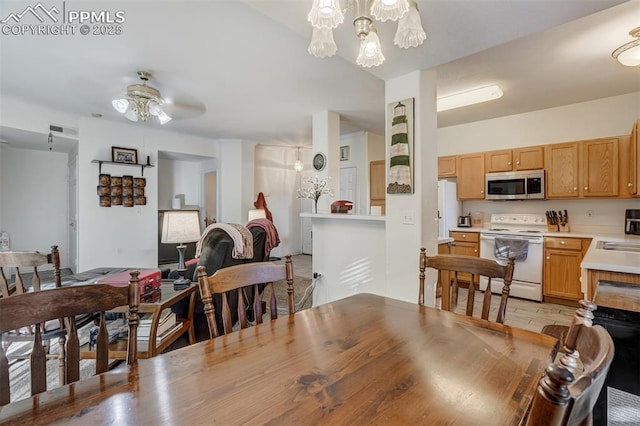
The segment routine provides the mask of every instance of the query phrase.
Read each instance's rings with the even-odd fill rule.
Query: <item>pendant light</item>
[[[297,172],[301,172],[303,169],[303,164],[301,160],[300,159],[300,147],[297,147],[297,159],[294,164],[294,170]]]

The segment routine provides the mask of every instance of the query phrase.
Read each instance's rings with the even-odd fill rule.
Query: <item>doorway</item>
[[[68,171],[68,257],[69,255],[68,264],[73,274],[77,272],[78,257],[77,244],[78,246],[77,218],[78,214],[77,210],[77,177],[78,173],[77,162],[77,155],[73,154],[69,154]]]
[[[356,198],[357,180],[357,167],[346,167],[340,169],[340,200],[347,200],[353,202],[353,212],[356,212],[358,207]]]

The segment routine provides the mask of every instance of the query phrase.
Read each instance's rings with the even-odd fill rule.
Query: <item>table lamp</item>
[[[177,248],[179,255],[179,262],[177,271],[180,277],[174,281],[174,289],[178,290],[187,287],[191,284],[191,280],[185,277],[186,269],[184,255],[186,247],[184,243],[195,242],[199,240],[201,235],[199,215],[197,211],[165,211],[163,217],[161,242],[169,244],[178,244]]]

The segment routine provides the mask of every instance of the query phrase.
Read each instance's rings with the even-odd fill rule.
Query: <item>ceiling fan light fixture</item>
[[[372,30],[367,36],[362,39],[359,52],[356,63],[361,66],[367,68],[380,65],[384,62],[385,58],[382,52],[379,38],[375,30]]]
[[[399,19],[409,11],[409,4],[408,0],[374,0],[371,9],[371,13],[378,21],[384,22],[388,20],[395,21]]]
[[[322,58],[334,56],[338,50],[334,40],[332,28],[313,28],[313,29],[311,42],[308,48],[308,52],[312,55],[318,58]]]
[[[477,88],[454,94],[437,98],[437,112],[445,111],[466,106],[489,101],[501,98],[503,96],[503,92],[497,84],[485,87]]]
[[[313,0],[312,7],[307,18],[314,28],[326,28],[331,29],[335,28],[344,21],[344,16],[340,8],[339,0]]]
[[[122,99],[116,99],[112,101],[112,105],[115,110],[120,113],[123,114],[126,112],[129,105],[129,101],[126,99],[120,98]]]
[[[411,0],[410,8],[408,12],[400,18],[396,34],[394,38],[394,44],[401,48],[406,49],[410,47],[416,47],[422,44],[426,38],[426,34],[422,26],[420,14],[419,13],[415,1]]]
[[[629,32],[629,35],[635,38],[635,39],[621,46],[612,52],[612,57],[617,60],[621,64],[625,66],[640,66],[640,27],[637,27]]]
[[[142,84],[135,84],[127,86],[127,98],[113,99],[112,105],[115,110],[125,116],[128,120],[136,122],[141,121],[146,122],[149,116],[156,117],[161,125],[170,121],[171,117],[167,115],[162,108],[164,101],[157,89],[147,85],[147,81],[151,78],[151,73],[144,71],[139,71],[138,75],[142,81]]]

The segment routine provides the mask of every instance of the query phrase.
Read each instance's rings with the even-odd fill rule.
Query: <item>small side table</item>
[[[152,318],[149,341],[149,347],[147,351],[138,351],[138,358],[150,358],[160,353],[179,338],[186,332],[188,332],[189,344],[196,343],[193,317],[194,315],[195,297],[198,288],[197,283],[192,283],[189,287],[179,290],[173,290],[173,280],[162,280],[161,289],[161,297],[159,301],[153,302],[141,302],[138,308],[138,313],[152,313]],[[186,318],[176,318],[183,325],[172,332],[170,336],[164,340],[160,345],[156,346],[157,329],[159,319],[162,311],[167,308],[170,308],[180,301],[189,297],[188,307],[187,311]],[[109,345],[109,359],[114,360],[122,360],[126,359],[127,353],[127,340],[121,339]],[[95,359],[96,355],[95,351],[90,351],[85,348],[89,345],[83,345],[80,355],[81,359]]]

